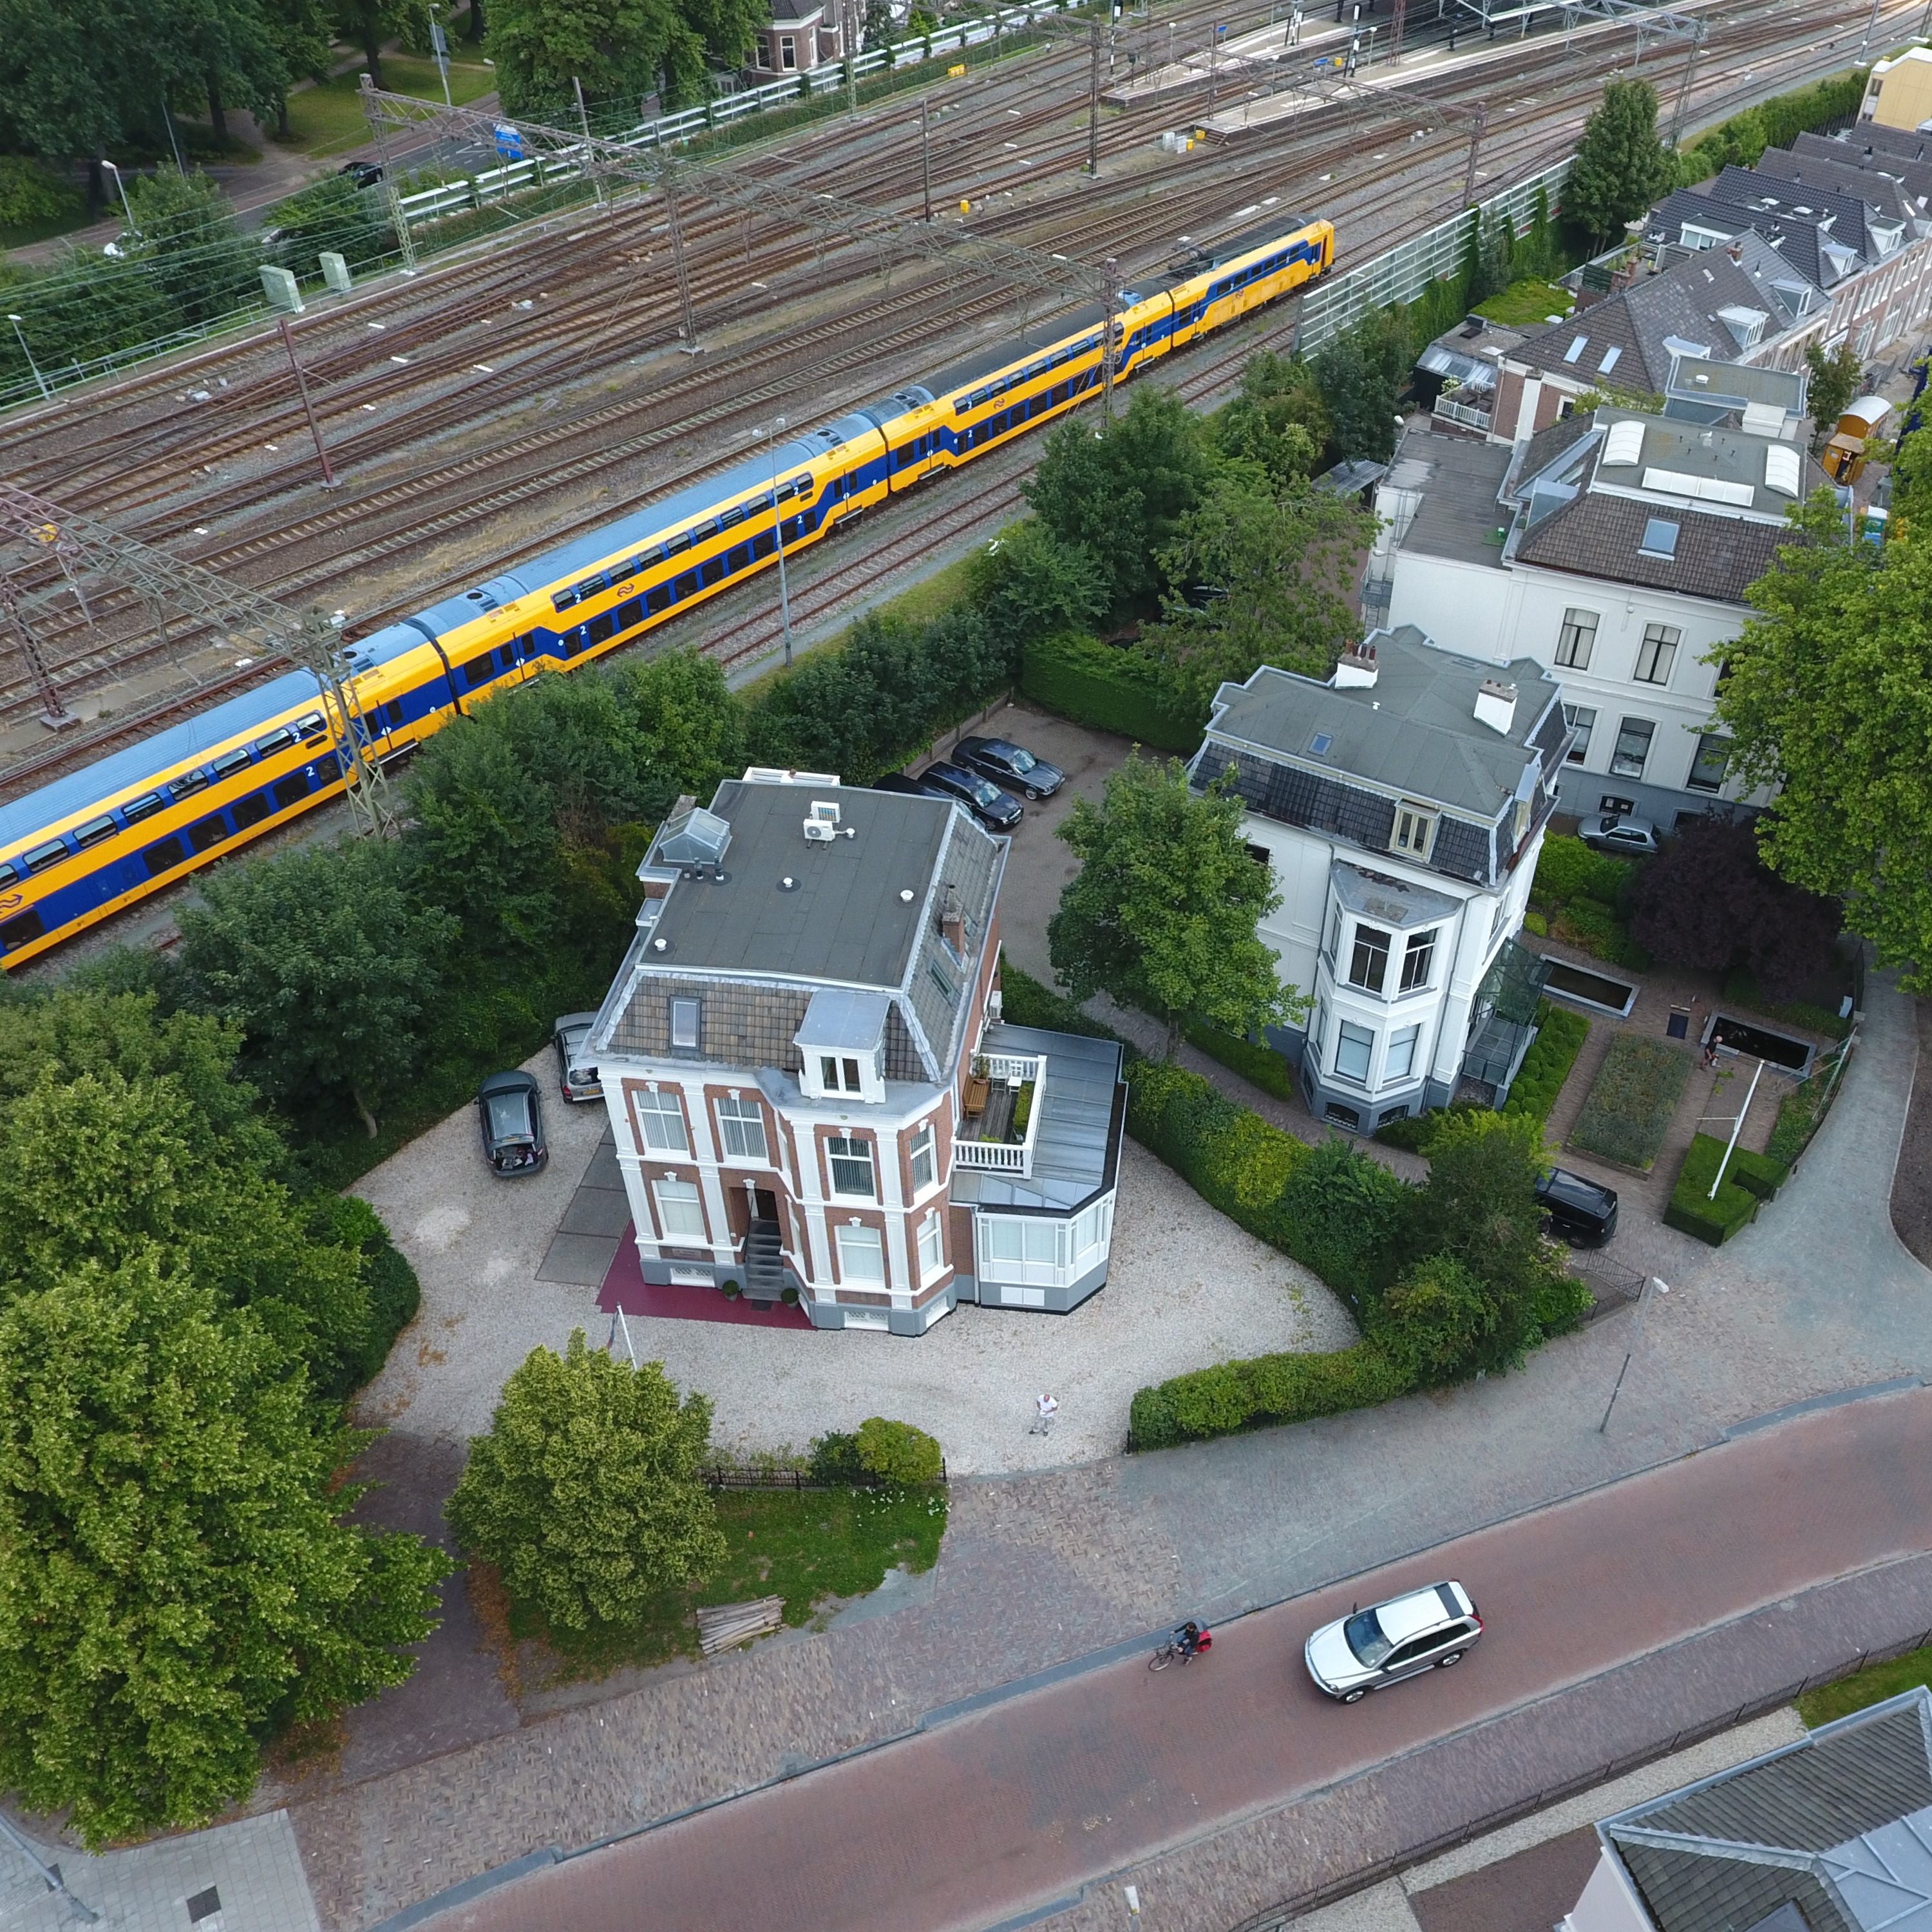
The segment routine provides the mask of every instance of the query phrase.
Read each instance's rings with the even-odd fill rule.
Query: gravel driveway
[[[716,1441],[737,1452],[796,1446],[878,1413],[914,1422],[935,1434],[957,1473],[1014,1471],[1097,1460],[1121,1449],[1132,1392],[1143,1384],[1238,1355],[1346,1346],[1355,1336],[1348,1314],[1315,1276],[1234,1226],[1151,1156],[1130,1142],[1124,1150],[1110,1284],[1099,1296],[1064,1317],[963,1306],[924,1336],[776,1329],[638,1317],[629,1326],[639,1352],[662,1360],[673,1379],[713,1398]],[[471,1112],[456,1114],[366,1176],[357,1191],[382,1214],[422,1280],[423,1309],[359,1405],[362,1420],[427,1440],[458,1441],[487,1429],[501,1384],[535,1346],[561,1348],[575,1326],[601,1345],[610,1330],[590,1290],[538,1282],[536,1272],[603,1129],[602,1108],[570,1108],[551,1097],[548,1054],[528,1064],[544,1082],[553,1156],[546,1172],[530,1180],[498,1181],[484,1168]],[[1044,1389],[1059,1396],[1061,1417],[1051,1438],[1028,1434],[1034,1396]]]

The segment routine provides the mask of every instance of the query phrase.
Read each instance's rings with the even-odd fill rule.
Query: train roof
[[[1018,334],[983,349],[928,379],[927,385],[936,398],[941,398],[1018,360],[1049,347],[1084,331],[1099,328],[1107,314],[1103,303],[1096,302],[1043,318]],[[1132,305],[1125,299],[1117,308]]]
[[[308,671],[296,670],[0,806],[0,849],[96,806],[106,806],[152,783],[156,773],[295,708],[317,702],[320,687]]]
[[[1314,218],[1298,213],[1276,212],[1267,221],[1199,247],[1176,280],[1186,280],[1272,242],[1288,238],[1312,224]]]

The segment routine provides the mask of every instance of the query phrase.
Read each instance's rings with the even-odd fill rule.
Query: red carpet
[[[727,1296],[718,1288],[701,1286],[662,1286],[646,1282],[642,1276],[634,1227],[627,1225],[598,1295],[597,1306],[608,1312],[664,1318],[810,1330],[812,1324],[802,1309],[780,1303],[767,1306]]]

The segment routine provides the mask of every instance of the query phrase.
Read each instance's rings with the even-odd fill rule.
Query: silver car
[[[1601,851],[1643,856],[1655,854],[1660,844],[1656,826],[1649,820],[1628,815],[1600,814],[1583,819],[1578,834],[1585,843]]]
[[[1317,1688],[1345,1704],[1358,1701],[1368,1693],[1427,1670],[1452,1667],[1481,1635],[1484,1624],[1470,1597],[1459,1582],[1445,1581],[1351,1614],[1314,1632],[1304,1646],[1306,1666]]]
[[[556,1019],[554,1029],[554,1044],[557,1054],[561,1091],[566,1101],[583,1102],[602,1098],[602,1089],[598,1069],[585,1058],[589,1037],[598,1015],[592,1011],[562,1016]]]

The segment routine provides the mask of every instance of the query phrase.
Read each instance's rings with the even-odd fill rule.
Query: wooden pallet
[[[696,1613],[702,1652],[707,1656],[716,1654],[740,1642],[774,1631],[782,1626],[784,1598],[774,1596],[744,1603],[700,1608]]]

